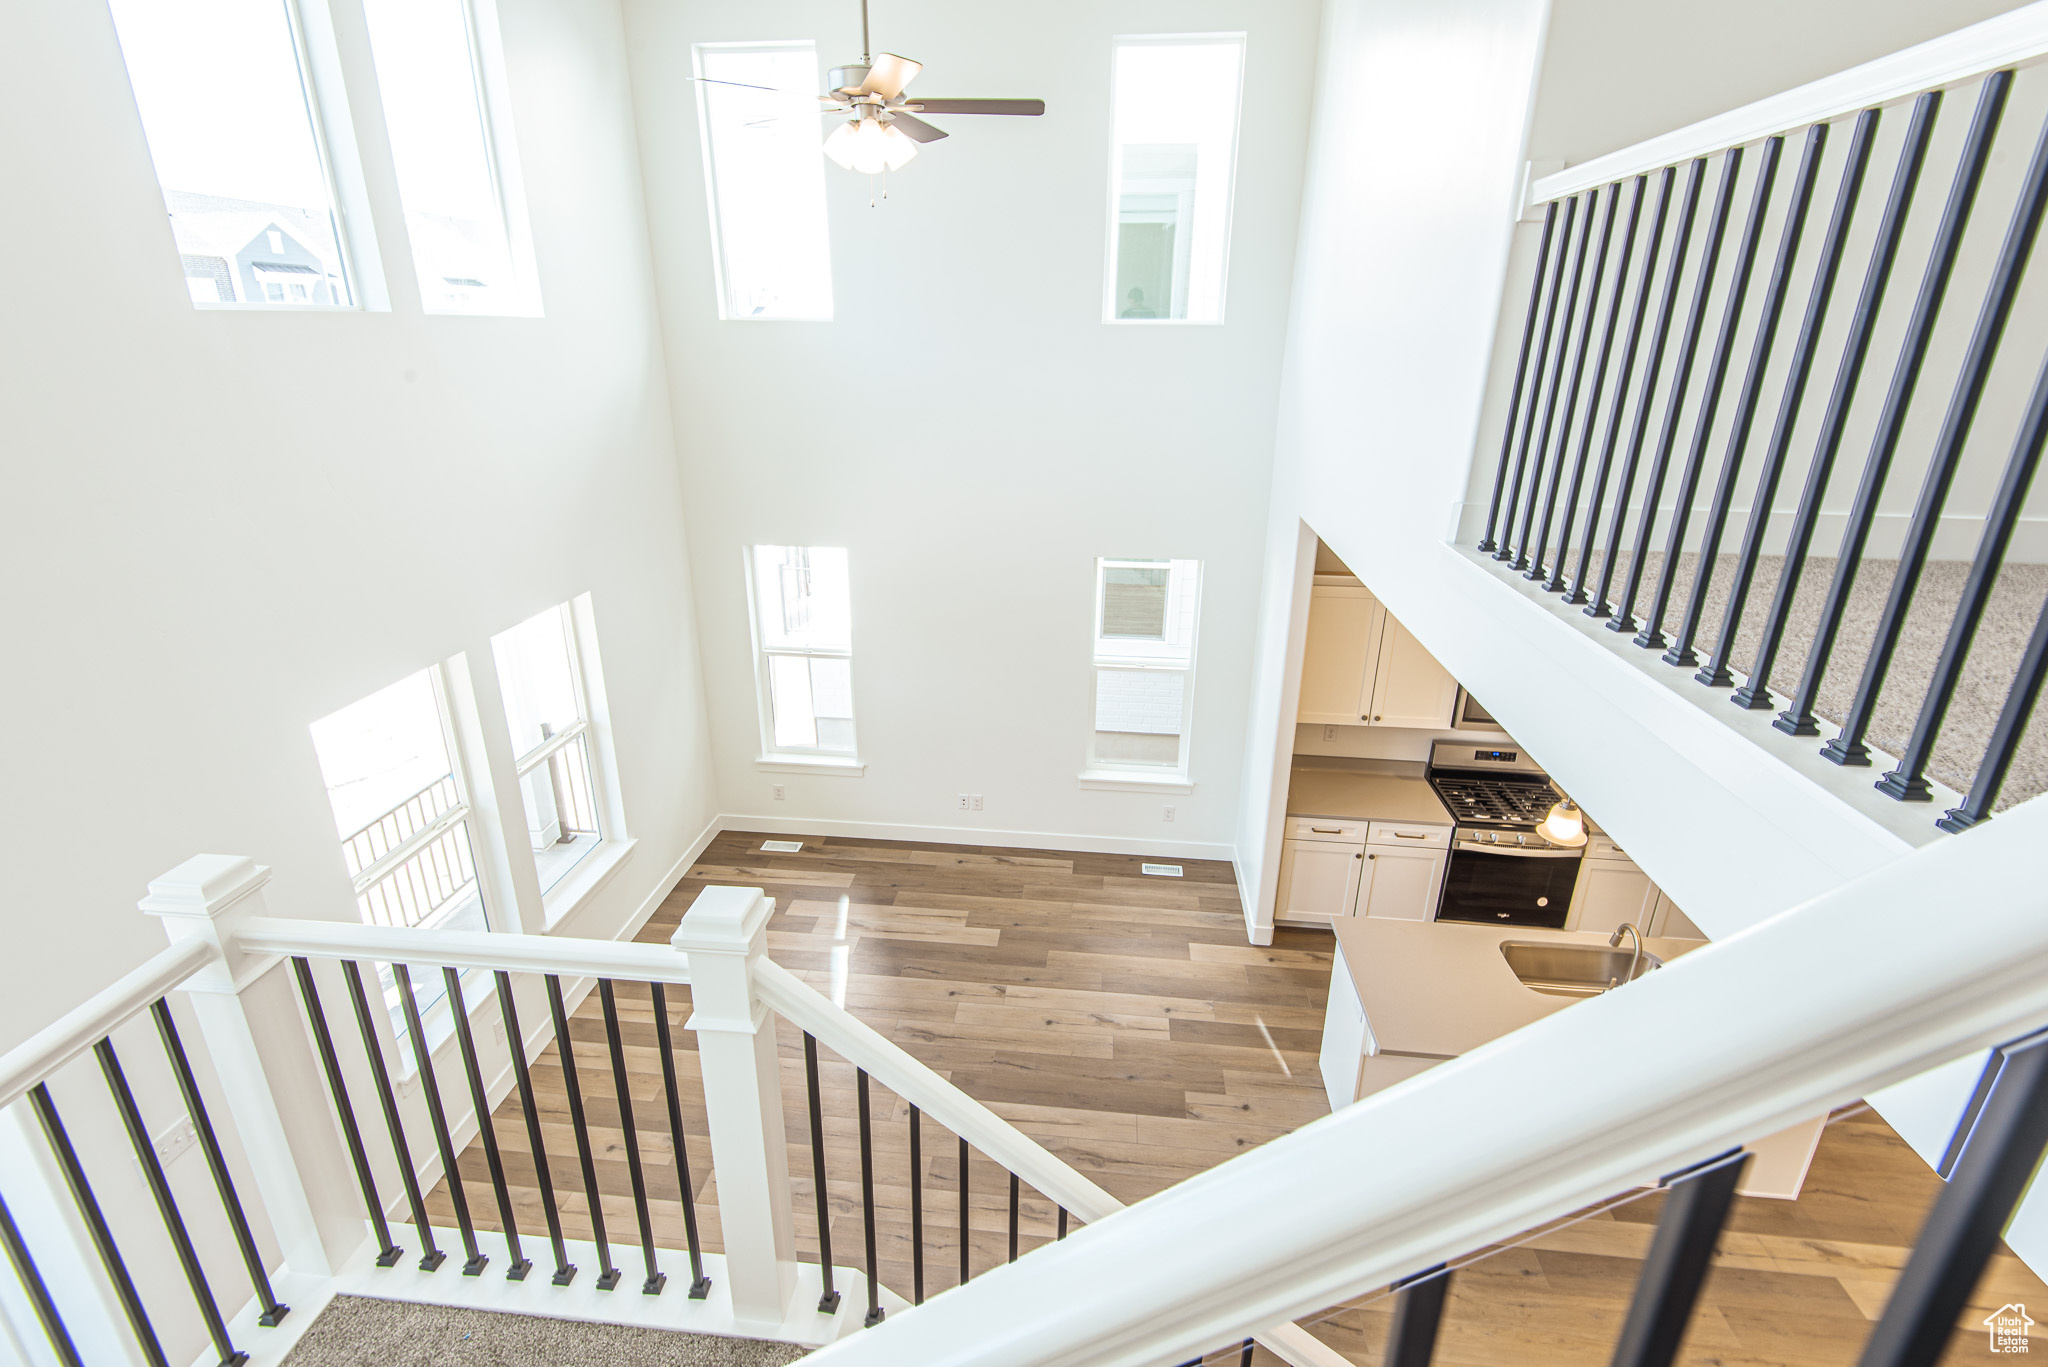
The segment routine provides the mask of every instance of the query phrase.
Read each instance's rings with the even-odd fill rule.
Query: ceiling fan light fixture
[[[870,175],[899,169],[917,154],[917,144],[899,129],[873,118],[861,118],[844,123],[825,140],[824,153],[844,169]]]

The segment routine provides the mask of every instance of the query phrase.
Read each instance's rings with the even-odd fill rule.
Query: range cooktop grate
[[[1551,786],[1545,781],[1516,781],[1482,777],[1455,777],[1437,776],[1432,784],[1458,823],[1533,826],[1540,823],[1558,798]]]

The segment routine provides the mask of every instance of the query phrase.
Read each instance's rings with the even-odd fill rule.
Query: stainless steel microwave
[[[1470,692],[1461,687],[1458,693],[1453,724],[1455,729],[1498,731],[1502,729],[1499,723],[1473,696]]]

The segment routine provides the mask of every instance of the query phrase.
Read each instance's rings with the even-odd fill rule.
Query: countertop
[[[1449,826],[1454,822],[1423,775],[1426,765],[1393,761],[1297,761],[1291,772],[1285,812],[1290,816],[1321,817],[1352,821],[1378,820]]]
[[[1455,1057],[1583,999],[1536,992],[1519,981],[1498,948],[1509,940],[1605,946],[1608,936],[1602,932],[1562,932],[1537,928],[1441,922],[1417,922],[1365,917],[1337,917],[1332,926],[1379,1050],[1436,1057]],[[1653,937],[1645,942],[1644,949],[1667,962],[1704,942]]]

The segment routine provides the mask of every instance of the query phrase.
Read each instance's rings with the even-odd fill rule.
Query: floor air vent
[[[1141,874],[1152,876],[1183,877],[1183,869],[1181,865],[1149,863],[1142,863],[1141,868]]]
[[[768,840],[759,849],[764,852],[792,853],[800,852],[803,847],[802,842],[798,841],[778,840]]]

